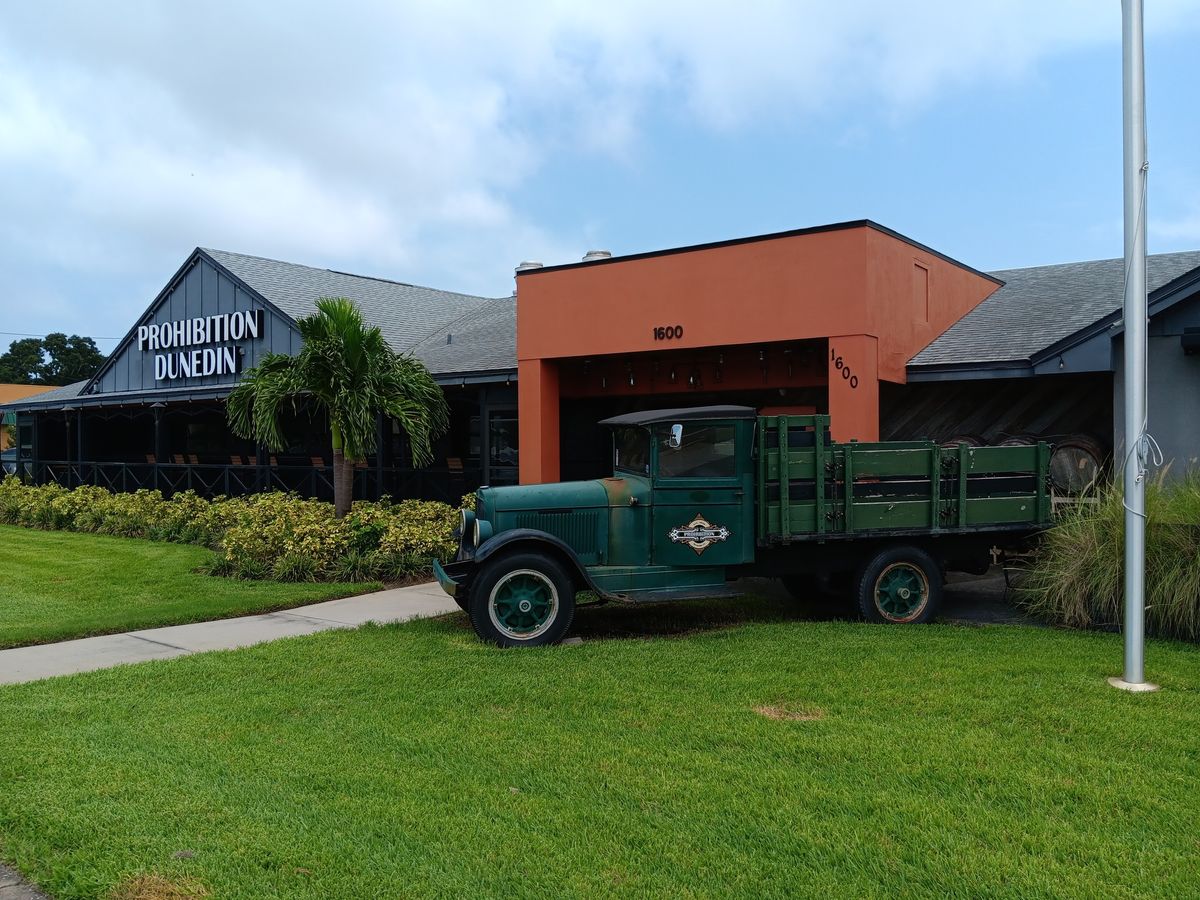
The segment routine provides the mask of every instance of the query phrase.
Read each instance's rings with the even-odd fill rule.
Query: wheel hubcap
[[[503,634],[515,640],[529,640],[545,632],[553,623],[557,615],[559,600],[554,584],[543,574],[534,570],[522,569],[505,574],[492,589],[489,599],[489,615],[493,625]]]
[[[928,603],[929,589],[927,577],[919,567],[909,563],[899,562],[888,565],[876,580],[874,594],[876,607],[882,616],[889,621],[898,622],[910,621],[918,617]]]

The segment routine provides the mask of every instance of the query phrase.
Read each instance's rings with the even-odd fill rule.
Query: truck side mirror
[[[668,447],[671,449],[678,449],[682,444],[683,426],[680,424],[673,424],[670,429],[668,440]]]

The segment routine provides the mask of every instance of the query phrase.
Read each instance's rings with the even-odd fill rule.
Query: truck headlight
[[[479,547],[485,541],[492,536],[493,530],[491,523],[485,520],[477,518],[474,523],[473,534],[474,546]]]
[[[459,528],[460,538],[464,543],[473,539],[475,515],[473,511],[466,509],[460,509],[460,524]]]

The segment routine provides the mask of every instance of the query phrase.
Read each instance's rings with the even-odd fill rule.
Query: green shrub
[[[372,554],[363,553],[355,549],[351,549],[336,560],[330,568],[330,574],[333,580],[340,582],[359,582],[372,580],[374,572]]]
[[[286,553],[276,559],[271,568],[271,576],[274,580],[284,582],[313,582],[317,580],[317,568],[314,559],[299,553]]]
[[[1034,616],[1053,623],[1076,627],[1118,626],[1124,619],[1124,511],[1122,489],[1118,484],[1095,493],[1064,513],[1043,539],[1029,571],[1021,578],[1017,595],[1020,602]],[[1152,635],[1200,640],[1200,480],[1189,479],[1177,484],[1149,483],[1146,493],[1146,629]]]
[[[268,566],[260,560],[248,557],[244,557],[231,562],[234,577],[244,580],[260,580],[266,578],[268,573]]]
[[[387,583],[397,583],[419,578],[432,577],[430,558],[416,553],[406,552],[387,552],[379,551],[371,555],[371,560],[373,577]]]
[[[197,573],[220,577],[232,577],[236,575],[235,567],[221,554],[214,552],[196,568]]]
[[[458,513],[447,504],[412,500],[354,503],[349,517],[335,520],[331,504],[276,492],[234,498],[218,497],[208,500],[188,490],[166,500],[159,491],[142,490],[117,495],[99,487],[83,486],[70,491],[56,485],[28,486],[13,478],[0,479],[0,523],[51,529],[71,530],[200,545],[217,551],[220,561],[206,564],[206,572],[248,578],[365,580],[380,577],[396,582],[428,574],[431,558],[451,559],[456,549],[452,536]]]
[[[418,553],[388,552],[380,551],[371,555],[372,574],[381,581],[393,584],[404,581],[409,581],[417,577],[432,576],[430,558],[422,556]]]
[[[361,508],[349,517],[347,521],[350,529],[349,541],[351,550],[360,554],[368,554],[378,550],[381,541],[388,529],[387,523],[379,519],[371,519],[365,516]]]
[[[458,520],[456,511],[446,503],[406,500],[389,508],[395,513],[390,519],[387,531],[380,542],[379,549],[384,552],[406,552],[420,554],[430,558],[450,559],[457,548],[452,535]]]

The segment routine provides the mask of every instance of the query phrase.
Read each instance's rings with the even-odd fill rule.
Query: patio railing
[[[37,484],[54,483],[71,488],[83,485],[94,485],[118,492],[157,488],[167,497],[189,489],[204,497],[243,495],[268,490],[294,492],[302,496],[325,500],[333,499],[333,466],[244,465],[193,463],[143,463],[46,460],[32,465],[32,480]],[[400,499],[439,500],[457,505],[462,495],[480,487],[479,469],[452,470],[434,467],[423,469],[367,466],[355,469],[354,498],[373,500],[385,495]]]

